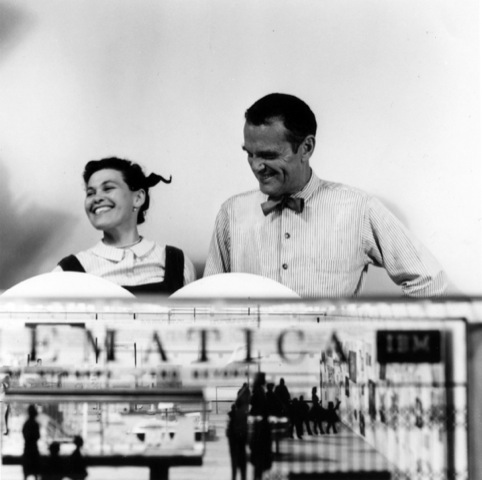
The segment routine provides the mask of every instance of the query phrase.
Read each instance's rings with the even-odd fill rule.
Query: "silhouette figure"
[[[22,430],[24,441],[24,449],[22,461],[23,471],[25,480],[30,476],[32,476],[37,480],[38,480],[40,471],[40,457],[37,443],[40,438],[40,428],[36,418],[38,414],[36,407],[33,405],[29,405],[28,410],[28,418],[24,424]]]
[[[242,408],[246,413],[247,414],[248,413],[251,400],[251,392],[247,383],[244,383],[242,388],[238,391],[237,396],[235,403],[237,408]]]
[[[360,411],[359,418],[360,434],[363,436],[365,436],[365,419],[364,415],[362,411]]]
[[[294,438],[294,430],[295,424],[294,415],[294,411],[293,402],[291,401],[289,402],[287,414],[289,421],[288,435],[290,438]]]
[[[283,415],[287,415],[290,408],[291,397],[288,389],[285,384],[284,378],[280,378],[279,384],[274,388],[274,393],[281,403],[283,407]]]
[[[419,397],[416,397],[415,402],[415,414],[416,418],[415,423],[416,427],[421,428],[423,428],[424,424],[423,415],[423,406],[421,401]]]
[[[228,423],[227,432],[231,461],[231,476],[232,480],[236,479],[238,470],[239,470],[241,480],[246,480],[247,456],[246,452],[247,440],[247,408],[241,403],[238,404],[234,403],[231,408],[231,410],[228,414],[229,419]]]
[[[275,387],[273,383],[268,383],[267,388],[266,397],[268,405],[268,415],[271,416],[279,417],[283,416],[284,408],[278,397],[274,394],[274,387]]]
[[[299,402],[298,398],[294,397],[290,404],[290,411],[289,416],[291,425],[290,426],[290,437],[294,439],[294,430],[296,430],[296,434],[299,439],[303,439],[303,422],[302,413]]]
[[[84,443],[81,436],[75,436],[73,442],[76,447],[72,453],[69,459],[69,469],[68,476],[73,480],[81,480],[85,479],[88,475],[86,464],[85,460],[81,452],[81,449]]]
[[[8,435],[9,433],[9,427],[8,423],[10,411],[10,404],[6,403],[4,415],[5,427],[4,435]],[[5,393],[8,389],[10,386],[10,376],[6,375],[2,381],[2,392]]]
[[[237,394],[238,398],[240,395],[247,395],[249,398],[251,395],[251,391],[250,391],[248,383],[244,382],[240,389],[238,390]]]
[[[250,400],[251,408],[249,413],[253,416],[267,416],[268,412],[268,405],[264,386],[266,382],[265,381],[265,374],[261,372],[256,374],[253,384],[253,388]]]
[[[247,417],[250,403],[251,393],[248,384],[244,383],[238,392],[236,400],[228,414],[229,420],[228,419],[227,435],[230,449],[232,480],[236,479],[238,469],[240,473],[241,480],[246,480],[247,460],[248,426]]]
[[[313,433],[316,434],[320,433],[321,434],[325,434],[322,423],[324,420],[324,410],[320,403],[319,398],[317,394],[317,387],[312,387],[312,404],[309,415],[310,419],[313,423]]]
[[[299,401],[299,406],[302,424],[304,424],[306,428],[306,431],[308,435],[312,435],[312,433],[309,420],[309,416],[310,408],[306,401],[304,400],[304,396],[300,394]]]
[[[325,415],[327,423],[326,433],[330,433],[330,429],[333,428],[333,433],[337,433],[336,425],[340,420],[339,415],[338,417],[337,411],[341,403],[339,399],[337,399],[336,407],[331,400],[328,404],[328,408],[326,411]]]
[[[274,392],[275,387],[274,383],[267,383],[267,390],[266,395],[268,406],[268,417],[277,417],[277,419],[289,415],[286,409],[283,405],[280,400]],[[281,429],[280,431],[277,424],[275,428],[273,428],[273,424],[270,424],[271,428],[271,432],[275,445],[275,450],[276,454],[280,454],[280,439]]]
[[[62,460],[59,455],[60,450],[60,446],[59,442],[54,441],[49,445],[50,456],[45,465],[42,476],[42,480],[61,480],[64,478],[63,465]]]
[[[253,384],[253,388],[251,400],[251,409],[250,413],[253,417],[253,430],[250,445],[250,460],[254,468],[254,480],[261,480],[263,473],[271,468],[272,461],[271,438],[271,432],[268,420],[268,405],[264,388],[265,382],[265,377],[264,373],[260,372],[256,374]]]

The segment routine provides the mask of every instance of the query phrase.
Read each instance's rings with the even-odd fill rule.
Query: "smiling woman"
[[[137,226],[145,221],[145,214],[150,205],[149,189],[160,182],[171,183],[171,178],[167,180],[160,176],[152,173],[147,177],[140,166],[127,160],[113,157],[87,163],[83,175],[86,190],[85,211],[94,228],[103,232],[103,239],[90,249],[64,258],[60,261],[56,270],[85,272],[99,276],[122,286],[133,293],[159,293],[170,294],[196,279],[193,264],[180,249],[145,239],[139,234]]]

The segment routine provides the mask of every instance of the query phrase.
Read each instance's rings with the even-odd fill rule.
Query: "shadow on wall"
[[[22,41],[27,30],[31,29],[34,23],[32,16],[22,11],[12,3],[2,2],[0,5],[0,40],[1,50],[0,61],[5,60],[6,54],[13,49],[16,45]]]
[[[17,202],[14,202],[8,188],[8,181],[6,168],[0,162],[0,289],[5,289],[24,279],[39,273],[39,266],[50,242],[52,249],[63,240],[64,234],[70,223],[64,215],[46,210],[34,205],[19,208]],[[4,61],[9,53],[25,38],[26,32],[34,26],[34,19],[16,6],[13,2],[1,2],[0,7],[0,62]]]
[[[40,269],[45,256],[59,251],[75,222],[75,216],[43,207],[32,201],[27,204],[20,204],[14,200],[8,187],[8,173],[4,163],[0,162],[0,289],[4,290],[27,278],[42,273]]]

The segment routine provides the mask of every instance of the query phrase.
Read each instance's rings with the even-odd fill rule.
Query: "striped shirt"
[[[75,254],[87,273],[98,276],[122,286],[134,286],[162,282],[165,274],[165,246],[143,238],[140,242],[128,248],[119,248],[107,245],[101,241],[91,248]],[[184,253],[184,285],[190,283],[196,279],[195,269],[190,259]],[[62,271],[61,267],[56,267],[55,271]]]
[[[302,297],[342,297],[357,296],[362,290],[368,268],[371,264],[385,268],[392,280],[401,287],[405,296],[424,297],[442,295],[447,287],[446,275],[428,250],[413,237],[394,215],[385,208],[379,200],[359,190],[337,183],[320,180],[313,172],[310,180],[301,191],[292,196],[304,198],[305,207],[302,213],[297,213],[287,208],[281,211],[277,210],[264,217],[260,205],[268,197],[260,191],[255,190],[237,195],[227,200],[222,206],[217,216],[204,276],[227,272],[242,272],[260,275],[274,280],[290,288]]]

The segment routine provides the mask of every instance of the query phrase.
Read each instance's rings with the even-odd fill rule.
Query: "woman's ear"
[[[145,203],[146,197],[146,193],[144,189],[137,190],[139,191],[134,192],[134,197],[133,206],[139,208]]]

